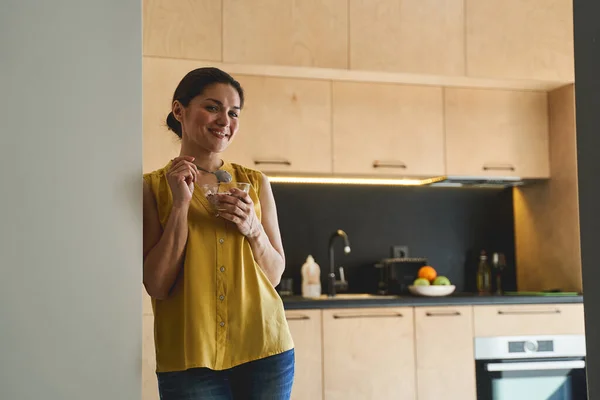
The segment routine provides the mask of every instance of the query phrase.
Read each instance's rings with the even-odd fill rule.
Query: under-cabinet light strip
[[[446,177],[439,177],[424,179],[403,179],[381,178],[367,178],[333,177],[308,177],[286,176],[269,176],[269,181],[273,183],[288,183],[311,184],[331,184],[354,185],[368,185],[411,186],[417,186],[430,184],[444,180]]]

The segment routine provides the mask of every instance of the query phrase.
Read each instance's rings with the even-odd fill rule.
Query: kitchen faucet
[[[342,230],[337,229],[331,236],[329,240],[329,259],[330,267],[328,283],[328,297],[334,297],[336,293],[336,286],[347,287],[347,283],[345,279],[342,266],[340,269],[341,280],[339,281],[336,280],[335,270],[334,255],[334,250],[333,246],[334,242],[337,237],[342,237],[344,241],[344,253],[347,254],[351,251],[349,242],[347,234]]]

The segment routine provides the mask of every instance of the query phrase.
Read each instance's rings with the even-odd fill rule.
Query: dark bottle
[[[491,273],[491,269],[487,261],[487,256],[485,251],[481,251],[479,263],[477,273],[477,290],[479,294],[491,294],[492,291],[491,286],[491,280],[492,278]]]

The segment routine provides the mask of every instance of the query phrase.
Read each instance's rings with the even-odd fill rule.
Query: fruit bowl
[[[436,297],[447,296],[453,293],[456,289],[455,285],[412,285],[408,287],[411,294],[419,296]]]

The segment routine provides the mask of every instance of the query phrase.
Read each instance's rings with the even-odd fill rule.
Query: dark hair
[[[219,83],[231,85],[238,92],[240,99],[240,107],[243,108],[244,102],[244,92],[239,82],[235,80],[232,76],[217,68],[211,67],[206,67],[193,70],[186,74],[177,86],[173,96],[172,103],[177,100],[186,108],[192,99],[203,93],[208,86]],[[176,119],[171,111],[165,120],[169,129],[182,138],[182,130],[180,122]]]

